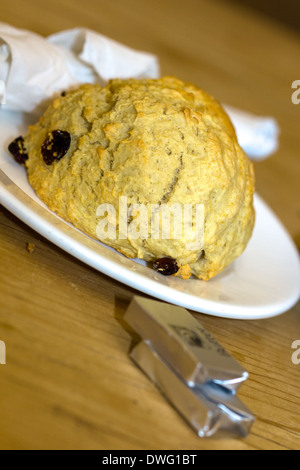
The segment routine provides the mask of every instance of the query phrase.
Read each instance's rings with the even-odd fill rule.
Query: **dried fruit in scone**
[[[25,165],[25,163],[28,158],[27,152],[24,145],[24,140],[22,136],[20,136],[17,138],[9,144],[8,149],[9,151],[13,156],[17,163],[22,164],[20,165]]]
[[[179,272],[190,273],[201,279],[208,280],[220,272],[243,252],[251,236],[255,218],[253,206],[254,176],[252,164],[239,146],[233,126],[221,106],[209,95],[193,85],[171,77],[166,77],[156,80],[111,80],[105,88],[98,85],[85,85],[55,100],[35,126],[31,126],[24,142],[28,158],[25,162],[30,183],[40,198],[61,217],[94,238],[98,237],[99,214],[97,210],[100,205],[108,204],[114,207],[117,223],[115,237],[101,240],[129,257],[137,257],[153,263],[163,259],[173,260],[172,264],[156,263],[156,269],[174,274]],[[176,204],[180,206],[204,204],[204,246],[191,249],[184,234],[179,238],[151,237],[152,211],[148,212],[146,234],[137,239],[129,229],[125,237],[122,231],[119,216],[120,200],[126,196],[127,206],[144,205],[148,208]],[[125,221],[129,227],[138,215],[130,211]]]

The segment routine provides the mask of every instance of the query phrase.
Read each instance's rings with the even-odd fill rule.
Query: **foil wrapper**
[[[130,353],[130,357],[143,371],[179,413],[190,425],[200,437],[210,437],[218,433],[226,436],[233,435],[243,437],[247,436],[255,419],[252,413],[241,401],[236,394],[237,389],[248,376],[247,372],[243,368],[199,323],[189,312],[182,308],[156,301],[149,300],[142,297],[134,297],[123,319],[140,335],[141,340]]]
[[[244,369],[186,309],[161,302],[135,296],[128,309],[124,318],[144,340],[150,341],[156,352],[170,364],[177,373],[192,387],[208,382],[213,382],[231,390],[237,390],[248,377],[248,373]]]
[[[186,384],[156,352],[151,346],[151,344],[143,341],[131,351],[131,357],[176,409],[182,416],[192,427],[200,437],[210,437],[217,433],[222,433],[238,435],[246,437],[253,423],[254,418],[250,411],[243,404],[234,393],[229,392],[218,385],[210,385],[206,384],[195,387],[188,387]]]

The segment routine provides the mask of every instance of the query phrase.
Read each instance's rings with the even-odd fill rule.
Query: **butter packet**
[[[237,396],[236,392],[242,383],[248,378],[248,374],[244,369],[187,310],[176,306],[140,297],[134,297],[123,319],[140,335],[141,340],[130,353],[130,357],[142,370],[200,437],[210,437],[216,434],[235,435],[242,437],[247,436],[255,419],[252,413],[241,401]]]
[[[149,341],[154,349],[184,380],[191,387],[208,382],[213,382],[226,388],[236,391],[248,377],[248,373],[216,340],[186,309],[169,304],[136,296],[132,301],[124,317],[125,321],[145,340]]]

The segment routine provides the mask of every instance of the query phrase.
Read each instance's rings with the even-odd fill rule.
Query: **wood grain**
[[[299,304],[286,314],[271,319],[256,321],[239,321],[194,314],[199,320],[249,371],[250,378],[241,389],[240,396],[258,418],[248,439],[199,439],[168,404],[156,389],[127,357],[132,339],[121,318],[135,291],[99,273],[77,261],[42,238],[2,208],[0,216],[0,337],[7,345],[7,365],[0,367],[0,449],[231,449],[300,449],[300,366],[292,363],[292,342],[300,338]],[[244,9],[236,4],[209,0],[116,0],[109,2],[102,0],[45,0],[7,1],[0,0],[2,21],[47,35],[60,30],[81,26],[89,27],[137,49],[149,51],[159,56],[163,74],[173,74],[198,84],[225,103],[259,114],[275,116],[281,127],[280,150],[271,158],[255,165],[258,192],[276,212],[300,248],[299,161],[300,136],[299,131],[300,107],[291,103],[291,82],[299,78],[300,37],[296,33]],[[28,252],[27,243],[34,244],[34,251]]]

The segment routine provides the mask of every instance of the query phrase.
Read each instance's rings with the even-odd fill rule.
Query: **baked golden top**
[[[202,279],[209,279],[219,273],[243,252],[251,236],[255,219],[253,206],[254,176],[252,164],[239,146],[234,129],[227,115],[217,101],[199,88],[171,77],[165,77],[157,80],[112,80],[104,88],[97,85],[85,85],[55,100],[36,125],[31,127],[25,139],[25,144],[29,158],[26,163],[29,180],[38,195],[50,208],[67,221],[91,236],[97,238],[96,230],[99,219],[97,209],[100,204],[112,204],[118,213],[120,196],[126,196],[129,204],[169,204],[204,204],[205,212],[204,243],[202,250],[189,250],[185,239],[131,238],[129,233],[126,239],[102,240],[128,257],[137,257],[150,261],[165,257],[176,259],[180,266],[188,265],[192,274]],[[61,159],[59,155],[51,161],[44,160],[45,148],[52,149],[51,133],[58,131],[70,136],[69,146]]]

